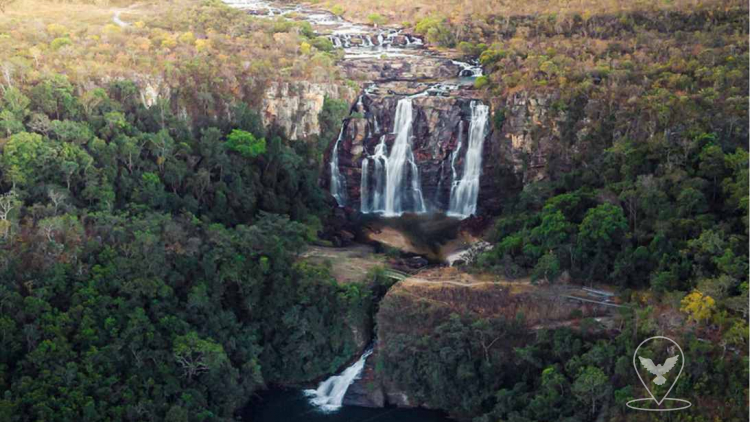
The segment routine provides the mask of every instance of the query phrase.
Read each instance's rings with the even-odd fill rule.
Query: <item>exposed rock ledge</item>
[[[322,109],[326,97],[338,99],[351,103],[357,98],[357,91],[351,87],[343,85],[330,83],[316,83],[305,81],[294,81],[290,82],[272,82],[265,92],[261,107],[262,113],[262,119],[264,126],[269,127],[274,125],[281,129],[286,137],[291,140],[300,140],[311,136],[320,134],[320,127],[318,116]]]

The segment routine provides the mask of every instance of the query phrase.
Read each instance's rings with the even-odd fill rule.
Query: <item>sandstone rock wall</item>
[[[289,140],[302,140],[310,136],[321,134],[318,116],[323,107],[324,101],[326,97],[352,102],[356,99],[357,90],[343,84],[323,83],[316,83],[305,81],[295,81],[291,82],[272,82],[266,90],[261,105],[261,115],[264,126],[269,127],[274,125],[280,128]]]

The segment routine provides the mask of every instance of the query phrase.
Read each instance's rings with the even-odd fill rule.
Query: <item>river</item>
[[[326,411],[312,404],[307,395],[299,390],[281,390],[277,389],[263,393],[249,404],[242,415],[243,420],[249,422],[455,422],[440,412],[422,409],[409,409],[390,407],[376,409],[352,406],[345,406],[334,412]]]

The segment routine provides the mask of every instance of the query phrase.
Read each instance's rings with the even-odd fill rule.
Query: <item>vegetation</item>
[[[189,420],[230,420],[253,392],[267,384],[308,381],[338,369],[357,349],[350,326],[366,327],[372,294],[357,284],[338,285],[326,269],[296,262],[296,256],[315,233],[326,207],[317,185],[317,171],[302,164],[315,152],[298,143],[292,148],[275,135],[267,144],[257,118],[244,103],[233,108],[232,119],[195,131],[163,107],[146,108],[139,100],[139,89],[131,82],[120,81],[77,95],[67,78],[57,74],[25,90],[5,85],[1,105],[5,131],[0,158],[1,216],[0,237],[0,289],[2,346],[0,356],[0,420],[116,420]]]
[[[747,368],[747,326],[740,319],[733,326],[744,333],[745,338],[723,336],[724,345],[712,344],[701,337],[706,332],[685,330],[659,322],[659,317],[665,310],[633,305],[615,314],[612,323],[617,329],[606,328],[577,310],[569,316],[555,315],[547,300],[540,304],[538,293],[509,297],[503,289],[454,287],[447,286],[427,291],[401,287],[393,288],[381,303],[377,319],[379,344],[376,367],[382,377],[393,382],[407,394],[412,402],[443,409],[460,418],[477,422],[508,421],[593,421],[603,417],[609,420],[628,420],[634,416],[624,403],[648,394],[639,388],[640,382],[632,367],[632,356],[640,340],[656,335],[667,335],[678,340],[683,348],[687,364],[672,396],[715,405],[693,410],[689,416],[675,415],[680,421],[743,420],[747,412],[746,382],[749,375]],[[667,352],[656,343],[643,347],[638,353],[648,355]],[[577,327],[545,328],[570,318],[578,319]],[[643,420],[660,420],[644,415]]]
[[[459,294],[454,302],[391,294],[378,305],[393,281],[376,269],[369,285],[336,283],[326,267],[302,262],[299,255],[330,219],[330,202],[318,186],[323,151],[338,134],[350,104],[326,97],[320,117],[321,135],[310,142],[288,142],[273,128],[264,128],[257,110],[269,83],[286,80],[341,81],[333,64],[342,54],[307,24],[284,19],[257,19],[214,0],[124,4],[122,26],[113,22],[114,8],[99,4],[0,1],[0,159],[0,421],[230,421],[253,393],[269,385],[307,382],[336,371],[361,349],[361,334],[378,308],[379,370],[415,400],[477,422],[625,420],[623,403],[640,395],[630,361],[637,339],[666,333],[680,341],[691,364],[674,394],[703,404],[684,421],[740,421],[747,415],[748,339],[748,18],[744,2],[578,2],[434,1],[329,2],[332,12],[379,25],[403,20],[430,43],[479,60],[486,72],[473,86],[493,107],[494,138],[503,143],[516,98],[539,105],[527,132],[535,147],[526,152],[524,189],[512,190],[487,237],[494,247],[482,255],[474,270],[551,284],[564,280],[611,285],[630,306],[614,318],[616,329],[605,329],[579,311],[570,315],[577,328],[542,328],[541,310],[504,302],[487,290]],[[545,317],[560,322],[559,310],[546,310]],[[492,309],[473,310],[476,301]]]
[[[367,327],[374,293],[358,284],[338,285],[326,269],[297,261],[304,244],[315,239],[328,210],[324,195],[317,186],[320,149],[303,143],[291,144],[263,126],[255,110],[262,88],[272,78],[311,77],[330,62],[315,57],[327,48],[300,24],[257,20],[214,1],[135,6],[121,18],[132,23],[125,28],[110,24],[112,13],[101,7],[24,1],[10,7],[0,20],[0,83],[0,388],[0,421],[79,420],[230,421],[253,393],[269,384],[306,382],[338,370],[361,346],[351,327]],[[84,8],[90,21],[67,14]],[[161,16],[148,14],[150,7],[160,7]]]
[[[131,5],[121,17],[129,26],[121,27],[112,23],[113,8],[75,2],[51,3],[41,0],[24,0],[8,7],[7,13],[0,15],[0,60],[3,83],[20,88],[37,85],[55,74],[65,74],[73,88],[88,91],[91,86],[102,86],[113,79],[134,81],[139,89],[137,100],[149,106],[169,107],[173,113],[192,119],[198,125],[205,125],[225,114],[236,102],[244,102],[257,109],[267,84],[271,81],[302,78],[314,81],[332,81],[338,78],[325,44],[317,41],[308,24],[283,20],[256,19],[217,0],[178,0],[168,3],[142,3]],[[308,43],[311,47],[302,52],[304,43]]]
[[[568,281],[613,286],[632,309],[617,318],[617,331],[605,331],[592,320],[577,321],[578,330],[554,329],[529,332],[528,314],[506,315],[471,310],[464,297],[441,307],[439,299],[387,296],[377,319],[382,347],[378,368],[416,401],[479,421],[624,420],[624,402],[641,395],[629,361],[638,339],[665,333],[678,341],[692,364],[675,394],[715,405],[677,420],[743,420],[747,413],[746,369],[737,374],[731,367],[747,366],[748,266],[748,5],[737,2],[597,2],[418,2],[393,0],[379,3],[347,2],[347,16],[355,18],[389,9],[391,21],[405,22],[435,46],[458,49],[463,56],[479,58],[486,75],[474,83],[493,107],[494,142],[512,144],[504,132],[508,110],[520,108],[530,114],[524,130],[530,143],[513,151],[524,156],[524,189],[510,193],[487,238],[495,247],[481,256],[475,270],[512,278],[530,276],[534,283]],[[495,177],[505,177],[514,170],[501,167]],[[503,339],[488,349],[492,339]]]

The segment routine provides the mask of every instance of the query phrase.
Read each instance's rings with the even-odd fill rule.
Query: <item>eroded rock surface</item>
[[[326,97],[352,102],[356,98],[357,92],[349,86],[329,83],[314,83],[306,81],[295,81],[293,82],[276,82],[271,84],[266,91],[261,104],[263,125],[267,127],[274,125],[282,129],[285,136],[292,140],[301,140],[311,136],[320,134],[320,126],[318,117],[322,109]]]

